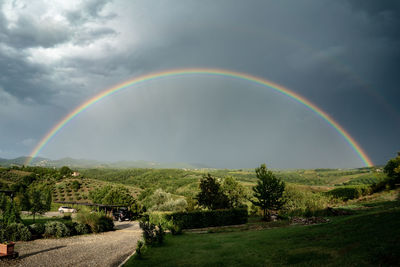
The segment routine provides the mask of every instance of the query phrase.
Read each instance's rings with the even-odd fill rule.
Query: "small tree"
[[[388,175],[387,176],[393,180],[393,185],[396,183],[400,183],[400,152],[398,152],[398,154],[396,158],[390,159],[387,163],[384,168],[384,172]]]
[[[270,211],[280,209],[284,203],[283,198],[283,194],[285,187],[285,183],[275,176],[271,171],[267,169],[265,164],[263,164],[258,168],[256,168],[256,175],[258,179],[257,185],[253,187],[254,196],[257,200],[250,200],[254,205],[260,207],[263,211],[263,220],[270,220]]]
[[[50,189],[45,187],[46,186],[35,186],[37,187],[32,187],[30,191],[30,204],[31,202],[30,210],[33,216],[33,221],[35,221],[35,215],[38,214],[42,214],[50,210],[51,206],[52,197],[51,196],[51,191]]]
[[[227,196],[230,209],[231,208],[235,208],[245,205],[243,204],[246,199],[246,191],[244,187],[237,181],[231,176],[227,176],[223,181],[222,185],[222,189],[223,193]]]
[[[227,196],[223,192],[220,183],[214,178],[209,174],[208,174],[203,176],[203,177],[200,181],[200,186],[199,184],[200,191],[197,198],[199,205],[212,210],[228,208],[229,206],[229,200]]]
[[[60,174],[64,176],[70,176],[73,172],[69,167],[65,166],[64,166],[60,168]]]

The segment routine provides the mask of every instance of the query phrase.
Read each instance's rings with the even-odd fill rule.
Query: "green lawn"
[[[33,216],[31,215],[22,215],[21,218],[24,224],[26,225],[30,225],[34,223],[43,223],[43,224],[49,221],[63,221],[62,216],[56,217],[49,217],[43,216],[38,214],[38,215],[35,216],[35,220],[33,220]]]
[[[150,248],[145,252],[144,259],[138,261],[132,257],[125,266],[262,266],[280,266],[285,265],[308,266],[387,266],[400,264],[400,211],[399,202],[383,202],[370,205],[364,210],[358,211],[355,215],[331,218],[332,222],[324,224],[308,226],[295,226],[254,231],[200,234],[185,234],[178,236],[167,235],[164,246]]]

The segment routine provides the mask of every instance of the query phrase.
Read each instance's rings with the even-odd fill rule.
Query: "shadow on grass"
[[[30,253],[23,255],[19,257],[21,259],[29,257],[35,255],[42,253],[47,252],[58,249],[66,247],[67,246],[57,246],[55,247],[46,249]]]

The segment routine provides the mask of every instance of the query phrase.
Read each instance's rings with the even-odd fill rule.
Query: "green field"
[[[288,265],[299,266],[396,266],[400,261],[400,249],[398,245],[400,240],[400,201],[373,201],[375,202],[354,203],[353,208],[357,208],[356,214],[349,216],[329,217],[331,222],[323,224],[307,226],[292,226],[254,231],[228,231],[216,233],[200,234],[185,234],[178,236],[168,235],[164,245],[147,249],[142,260],[131,258],[125,266],[264,266],[284,266]]]

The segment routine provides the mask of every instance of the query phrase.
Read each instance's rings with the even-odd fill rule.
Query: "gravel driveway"
[[[135,250],[137,241],[141,236],[141,230],[137,222],[118,222],[114,224],[118,230],[99,234],[93,234],[56,239],[42,239],[26,242],[16,242],[15,250],[19,252],[20,257],[16,260],[0,260],[0,266],[94,266],[117,266]]]

